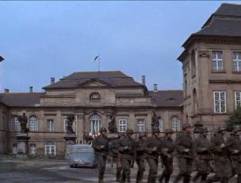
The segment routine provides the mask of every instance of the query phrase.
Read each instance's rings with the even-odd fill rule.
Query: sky
[[[182,45],[184,41],[188,38],[190,34],[198,31],[212,13],[219,7],[222,2],[218,1],[202,1],[198,2],[184,1],[172,1],[168,2],[154,1],[150,2],[144,1],[103,1],[99,2],[89,1],[51,1],[41,2],[27,1],[19,2],[13,1],[7,2],[1,1],[0,4],[1,9],[0,14],[0,55],[4,57],[5,61],[0,63],[0,93],[6,87],[12,92],[29,92],[29,86],[33,86],[35,92],[41,92],[43,87],[49,84],[52,76],[57,80],[74,72],[89,71],[98,71],[98,64],[94,60],[95,56],[100,55],[100,71],[106,71],[119,70],[134,78],[137,81],[141,82],[141,76],[145,75],[148,88],[152,91],[154,83],[158,84],[158,89],[163,90],[172,89],[182,89],[182,65],[177,59],[183,50]]]

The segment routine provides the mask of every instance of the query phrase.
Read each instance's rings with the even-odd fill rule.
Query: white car
[[[91,145],[87,144],[76,144],[74,145],[70,145],[66,148],[68,149],[66,154],[66,158],[69,162],[70,167],[73,168],[82,167],[86,167],[95,168],[96,166],[95,154],[94,150]]]

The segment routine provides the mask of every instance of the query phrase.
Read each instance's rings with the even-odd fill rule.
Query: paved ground
[[[0,159],[0,183],[49,183],[47,182],[56,183],[92,183],[97,182],[97,169],[75,168],[70,168],[66,161],[60,160],[23,160],[9,159],[3,158],[5,159]],[[115,183],[115,177],[114,179],[115,172],[115,168],[111,168],[108,164],[105,176],[105,183]],[[132,168],[132,177],[131,182],[135,183],[136,168]],[[161,172],[161,167],[159,167],[159,175]],[[148,171],[148,169],[145,173],[145,178]],[[146,178],[145,181],[146,183]]]

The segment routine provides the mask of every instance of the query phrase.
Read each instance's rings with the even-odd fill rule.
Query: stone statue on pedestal
[[[22,116],[18,116],[18,120],[20,124],[21,128],[21,133],[27,133],[28,131],[27,125],[28,119],[25,113],[24,112]]]
[[[115,116],[111,114],[109,118],[108,129],[110,133],[117,133],[117,129],[116,125]]]
[[[157,113],[153,112],[151,125],[152,127],[152,131],[159,131],[159,123],[160,117],[155,114]]]
[[[75,119],[74,115],[69,115],[67,118],[67,122],[66,133],[69,134],[74,134],[75,133],[73,129],[73,123]]]

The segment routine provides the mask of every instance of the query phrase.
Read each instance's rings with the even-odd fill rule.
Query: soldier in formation
[[[136,149],[135,147],[136,153],[136,163],[138,167],[136,179],[136,183],[141,183],[143,179],[143,175],[145,170],[145,147],[144,147],[146,139],[146,134],[144,133],[142,134],[140,134],[139,137],[138,141],[136,143]]]
[[[207,133],[208,133],[207,129],[203,127],[201,127],[195,130],[197,130],[196,132],[198,135],[194,142],[195,152],[196,157],[195,162],[197,170],[197,174],[194,176],[193,181],[194,182],[196,182],[200,177],[201,179],[201,183],[205,183],[208,175],[210,171],[210,165],[211,155],[209,149],[210,149],[210,145],[209,141],[207,137]]]
[[[104,177],[106,162],[108,151],[108,139],[106,135],[107,131],[106,129],[102,127],[100,130],[100,135],[96,138],[93,140],[93,144],[92,145],[95,151],[96,158],[97,162],[98,172],[98,182],[100,183],[104,183]]]
[[[228,183],[229,178],[232,176],[232,169],[231,162],[229,158],[228,152],[228,148],[227,144],[224,139],[224,133],[225,129],[221,128],[219,128],[216,132],[211,139],[211,147],[212,155],[213,153],[215,175],[207,180],[208,183],[219,181],[222,183]]]
[[[162,163],[164,167],[164,172],[163,170],[162,174],[159,179],[159,182],[162,183],[164,179],[164,183],[168,183],[172,174],[173,170],[173,159],[175,147],[175,142],[173,141],[172,134],[173,136],[173,131],[172,129],[168,129],[166,130],[165,131],[165,136],[162,138],[161,143],[161,157]]]
[[[183,177],[183,183],[189,183],[190,181],[192,169],[193,155],[193,145],[194,147],[193,140],[191,135],[191,131],[192,129],[190,125],[191,124],[185,123],[183,124],[183,128],[181,133],[178,137],[177,135],[176,145],[177,155],[179,170],[179,172],[177,176],[174,181],[174,183],[178,183]]]
[[[233,171],[233,175],[237,174],[237,182],[240,183],[241,183],[241,144],[240,133],[240,129],[236,129],[232,131],[231,135],[227,140],[227,144],[230,158],[232,165]]]
[[[145,144],[146,159],[149,166],[149,172],[148,179],[148,183],[155,183],[156,181],[158,170],[158,160],[159,156],[160,144],[159,131],[155,129],[152,133],[152,136],[147,138]]]
[[[131,167],[131,163],[134,158],[135,154],[135,142],[133,138],[132,139],[133,131],[134,130],[128,129],[127,130],[126,135],[121,138],[119,142],[119,150],[121,165],[122,171],[121,175],[121,179],[120,182],[123,183],[127,182],[130,183],[130,176],[131,170],[130,172]]]
[[[235,174],[237,177],[237,182],[241,183],[241,149],[240,128],[233,131],[228,139],[226,141],[224,137],[225,129],[219,128],[212,136],[210,141],[207,136],[208,130],[202,126],[199,126],[198,129],[194,129],[197,135],[196,138],[192,138],[192,128],[189,123],[184,123],[183,126],[182,131],[176,135],[176,141],[174,141],[172,136],[173,131],[169,129],[166,130],[164,137],[160,138],[159,130],[153,129],[151,136],[149,137],[145,134],[140,134],[138,140],[135,141],[132,137],[134,131],[129,128],[124,135],[110,141],[107,137],[105,128],[101,128],[100,132],[100,136],[96,137],[93,142],[93,147],[95,150],[98,167],[98,172],[99,183],[104,183],[104,176],[106,160],[108,152],[112,152],[110,153],[117,163],[116,180],[118,182],[124,183],[126,182],[130,183],[131,163],[134,159],[136,161],[137,167],[136,183],[140,183],[143,181],[143,177],[145,170],[145,163],[147,163],[149,167],[148,183],[155,183],[158,176],[158,160],[161,159],[162,166],[164,169],[159,178],[159,183],[169,183],[173,170],[173,163],[174,153],[177,158],[179,170],[178,175],[174,178],[174,183],[178,183],[182,178],[184,183],[189,183],[191,178],[191,174],[193,170],[193,161],[197,166],[196,173],[192,180],[195,183],[200,179],[201,183],[207,183],[216,182],[227,183]],[[210,162],[214,161],[214,176],[210,177],[211,169]]]

